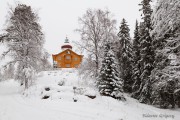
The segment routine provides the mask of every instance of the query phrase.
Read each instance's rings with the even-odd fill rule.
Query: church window
[[[76,57],[75,56],[74,61],[77,61],[79,59]]]
[[[54,64],[57,65],[57,61],[54,61]]]
[[[66,59],[69,60],[72,58],[70,56],[66,56]]]
[[[53,66],[55,68],[57,68],[57,61],[54,61]]]
[[[67,54],[70,54],[70,51],[67,51]]]
[[[69,68],[70,66],[70,64],[66,64],[66,67]]]
[[[61,60],[61,57],[59,55],[58,60]]]

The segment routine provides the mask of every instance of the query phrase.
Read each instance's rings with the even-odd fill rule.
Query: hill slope
[[[86,80],[81,78],[77,75],[77,71],[73,69],[64,69],[66,70],[52,71],[47,71],[40,73],[35,85],[34,85],[28,90],[23,93],[23,90],[15,80],[9,80],[0,82],[0,120],[145,120],[143,119],[150,120],[180,120],[180,109],[170,110],[165,110],[142,104],[126,95],[127,100],[126,102],[118,101],[114,99],[108,97],[104,97],[100,96],[96,90],[91,87],[87,87],[86,84],[91,82],[91,80]],[[92,99],[86,96],[96,96],[96,98]],[[50,96],[46,99],[41,99],[45,96]]]

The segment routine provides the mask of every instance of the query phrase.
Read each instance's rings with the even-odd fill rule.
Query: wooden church
[[[64,43],[65,44],[61,46],[61,50],[63,50],[59,53],[54,55],[52,55],[53,61],[53,67],[56,68],[78,68],[82,61],[83,55],[79,55],[73,51],[72,52],[72,47],[69,43],[69,41],[67,37],[66,38]]]

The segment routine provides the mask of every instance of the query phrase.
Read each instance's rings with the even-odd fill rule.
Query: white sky
[[[80,37],[78,33],[74,32],[74,30],[78,28],[78,17],[80,17],[85,13],[88,8],[99,8],[104,9],[108,8],[109,11],[114,15],[114,19],[118,20],[117,21],[117,28],[119,31],[119,26],[122,19],[122,17],[126,19],[131,30],[130,34],[133,36],[133,33],[136,19],[140,21],[140,14],[139,10],[140,6],[137,5],[142,1],[140,0],[19,0],[20,2],[25,4],[30,5],[36,10],[38,11],[40,19],[40,21],[39,21],[43,28],[43,32],[45,33],[45,38],[46,40],[45,47],[51,55],[52,54],[56,54],[60,52],[60,48],[66,36],[67,35],[70,40],[71,41],[75,41],[80,39]],[[8,4],[13,5],[15,5],[16,1],[17,0],[0,0],[0,31],[5,27],[5,23],[6,17],[8,10],[9,9]]]

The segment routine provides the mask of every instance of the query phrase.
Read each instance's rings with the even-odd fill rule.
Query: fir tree
[[[142,6],[142,9],[141,9],[144,15],[143,18],[143,23],[144,29],[143,36],[140,38],[141,44],[140,43],[141,49],[140,53],[141,57],[140,63],[141,67],[141,71],[142,71],[140,78],[141,78],[141,82],[140,89],[139,88],[140,96],[139,94],[138,98],[141,103],[145,103],[150,104],[151,102],[151,82],[150,78],[151,72],[154,68],[154,52],[152,43],[152,39],[150,35],[150,31],[152,30],[151,21],[151,17],[152,11],[151,6],[150,4],[151,0],[143,0],[140,5]]]
[[[105,45],[104,50],[104,57],[102,61],[102,65],[100,71],[100,75],[98,77],[98,86],[100,94],[104,96],[110,96],[117,99],[124,100],[125,100],[124,95],[123,97],[122,79],[119,78],[118,67],[116,66],[118,66],[116,62],[115,56],[112,50],[111,45],[108,41]]]
[[[125,19],[123,19],[121,23],[120,30],[118,34],[119,40],[119,44],[118,48],[119,50],[117,54],[118,60],[119,58],[120,72],[121,70],[120,78],[123,79],[124,83],[123,84],[123,88],[125,92],[131,92],[132,90],[132,86],[133,82],[131,76],[132,78],[132,45],[130,40],[131,40],[129,33],[129,28]]]
[[[137,96],[137,92],[140,86],[141,82],[140,75],[141,75],[140,66],[140,58],[141,60],[140,53],[140,39],[138,21],[136,21],[135,29],[134,33],[133,46],[133,73],[132,77],[134,84],[133,82],[132,91],[132,97],[137,98],[138,94]]]

